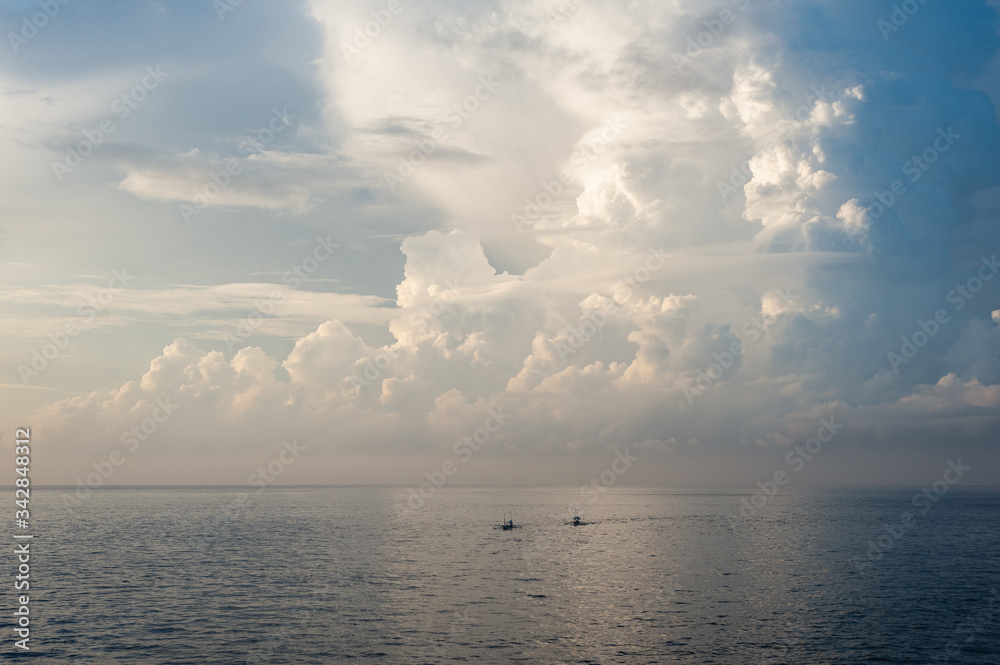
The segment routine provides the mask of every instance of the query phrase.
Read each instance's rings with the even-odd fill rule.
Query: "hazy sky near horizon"
[[[279,482],[416,484],[449,461],[457,470],[447,482],[583,484],[625,452],[639,460],[614,482],[650,484],[752,484],[784,469],[796,483],[931,484],[957,458],[973,468],[968,483],[1000,483],[1000,225],[1000,2],[760,0],[389,2],[29,2],[0,2],[0,365],[0,439],[11,448],[15,427],[31,426],[36,450],[34,483],[75,483],[118,451],[110,484],[242,483],[293,438],[306,450],[280,474]],[[815,454],[794,452],[818,432],[825,441]]]

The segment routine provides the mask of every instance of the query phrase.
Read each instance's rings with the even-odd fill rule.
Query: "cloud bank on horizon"
[[[398,481],[409,472],[352,474],[349,459],[417,456],[445,459],[493,415],[482,456],[523,460],[631,452],[653,461],[665,482],[749,481],[831,419],[842,425],[833,444],[844,457],[812,472],[820,482],[915,482],[957,453],[980,461],[981,482],[995,482],[1000,418],[1000,124],[1000,39],[997,3],[740,0],[615,3],[585,1],[332,3],[315,0],[292,5],[144,4],[129,9],[67,5],[29,40],[13,41],[0,74],[0,138],[4,151],[3,332],[9,419],[28,418],[52,446],[54,483],[89,470],[54,458],[97,459],[144,431],[140,458],[197,460],[211,471],[242,455],[262,455],[288,437],[304,440],[320,471],[298,477],[311,482]],[[35,6],[14,2],[0,13],[5,32],[16,32]],[[189,481],[149,470],[135,479],[164,483]],[[484,470],[477,480],[519,481]],[[553,473],[553,481],[577,483],[577,475]],[[877,469],[852,469],[850,455]]]

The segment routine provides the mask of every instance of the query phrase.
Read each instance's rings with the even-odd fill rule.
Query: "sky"
[[[266,483],[378,484],[753,485],[783,472],[796,485],[931,485],[956,459],[969,468],[965,484],[1000,484],[1000,125],[1000,2],[881,0],[446,1],[134,2],[2,0],[0,21],[0,442],[13,455],[15,428],[31,427],[36,485],[244,484],[269,467]]]

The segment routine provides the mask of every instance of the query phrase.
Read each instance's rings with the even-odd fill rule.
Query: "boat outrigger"
[[[521,525],[514,525],[512,518],[512,513],[507,513],[504,520],[499,524],[494,525],[493,528],[496,529],[508,530],[517,529],[521,528]]]

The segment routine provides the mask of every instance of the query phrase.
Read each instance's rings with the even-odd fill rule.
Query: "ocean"
[[[769,497],[749,488],[717,489],[607,488],[582,497],[578,488],[440,488],[421,503],[402,487],[269,487],[257,493],[235,488],[102,489],[70,507],[66,490],[40,489],[32,497],[31,652],[14,649],[14,627],[5,621],[4,660],[39,658],[45,663],[590,663],[793,664],[816,663],[1000,663],[1000,491],[956,487],[931,502],[913,501],[920,488],[800,489],[786,487]],[[494,530],[509,510],[520,530]],[[2,601],[8,618],[17,602],[9,586]],[[16,559],[7,555],[8,581],[16,575]],[[586,525],[564,525],[576,509]]]

